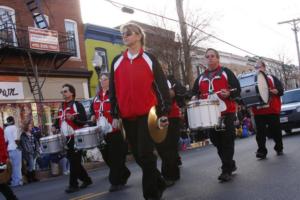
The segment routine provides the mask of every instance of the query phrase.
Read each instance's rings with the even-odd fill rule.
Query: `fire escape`
[[[70,57],[75,55],[76,53],[75,37],[71,34],[58,32],[58,38],[59,50],[57,51],[34,49],[30,47],[29,34],[28,27],[15,26],[17,24],[13,21],[12,14],[8,11],[6,11],[0,15],[0,63],[9,56],[14,55],[18,55],[21,59],[23,63],[25,72],[31,92],[35,101],[40,106],[44,100],[42,92],[42,88],[44,84],[48,73],[52,70],[56,70],[64,64]],[[42,29],[48,29],[48,24],[41,8],[41,0],[23,0],[35,23],[37,28]],[[43,76],[39,75],[42,72]]]

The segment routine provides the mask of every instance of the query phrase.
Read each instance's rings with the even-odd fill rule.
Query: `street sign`
[[[33,49],[35,49],[47,51],[54,51],[58,52],[59,50],[58,36],[58,32],[53,30],[48,30],[31,27],[28,27],[29,37],[30,48]]]

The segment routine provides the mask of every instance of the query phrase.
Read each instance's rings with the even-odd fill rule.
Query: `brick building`
[[[22,0],[14,1],[0,0],[0,125],[3,125],[5,118],[10,115],[14,116],[17,120],[17,124],[20,125],[26,120],[33,119],[35,125],[50,125],[56,112],[62,101],[62,97],[60,93],[61,87],[64,83],[69,83],[75,86],[76,90],[76,98],[79,99],[89,98],[89,92],[88,85],[91,72],[87,71],[84,41],[84,27],[81,17],[79,0],[66,1],[54,0],[49,1],[43,0]]]

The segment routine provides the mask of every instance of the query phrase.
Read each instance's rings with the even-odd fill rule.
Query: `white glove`
[[[163,129],[167,127],[168,127],[169,123],[168,118],[165,116],[161,116],[163,117],[158,118],[158,127],[159,129]]]
[[[119,129],[120,127],[119,128],[120,124],[120,123],[119,119],[115,118],[114,118],[112,122],[112,128]]]
[[[197,97],[196,96],[192,96],[191,101],[196,100],[197,100]]]

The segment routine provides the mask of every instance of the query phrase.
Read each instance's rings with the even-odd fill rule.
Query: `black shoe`
[[[223,181],[221,182],[226,182],[231,180],[231,176],[230,173],[226,172],[222,172],[218,178],[218,180]]]
[[[79,191],[79,187],[69,186],[66,190],[65,188],[65,192],[68,193],[73,193]]]
[[[35,171],[32,171],[32,175],[31,179],[32,177],[32,182],[39,182],[39,179],[36,178],[36,174]]]
[[[127,169],[124,175],[123,180],[121,183],[122,185],[126,185],[129,178],[131,174],[131,172]]]
[[[265,153],[257,152],[256,153],[256,157],[260,159],[266,159],[266,154]]]
[[[277,156],[280,156],[284,154],[282,150],[281,151],[277,151]]]
[[[84,182],[80,185],[80,189],[82,189],[86,188],[93,183],[91,179],[88,181]]]
[[[109,189],[109,192],[114,192],[119,191],[123,189],[124,189],[124,185],[111,185]]]
[[[175,185],[175,181],[171,180],[165,180],[166,187],[170,187],[174,185]]]
[[[236,165],[234,165],[231,170],[230,174],[231,174],[237,170],[237,169]]]
[[[180,166],[182,166],[182,161],[180,156],[179,156],[177,161],[177,165]]]

